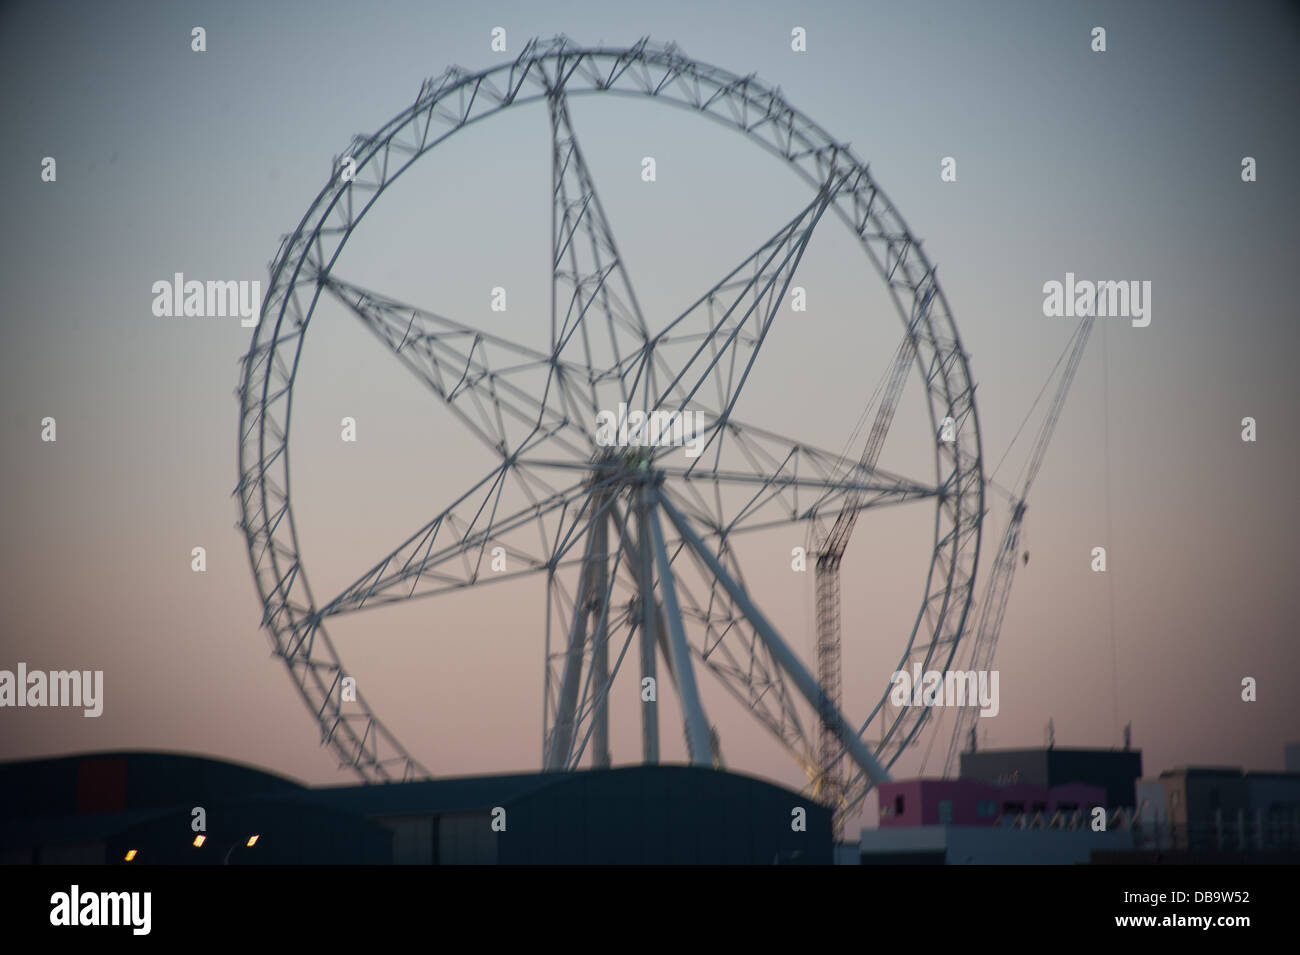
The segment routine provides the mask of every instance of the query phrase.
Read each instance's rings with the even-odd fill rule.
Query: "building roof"
[[[216,800],[275,794],[287,795],[307,791],[303,785],[288,778],[247,765],[186,754],[161,751],[111,751],[26,761],[0,762],[0,818],[116,812],[174,805],[199,797]]]
[[[567,773],[535,773],[448,778],[397,783],[375,783],[315,788],[308,791],[307,798],[317,802],[370,815],[389,815],[467,812],[506,804],[526,794],[536,791],[565,777]]]

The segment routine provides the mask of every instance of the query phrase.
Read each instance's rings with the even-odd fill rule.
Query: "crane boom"
[[[1093,316],[1084,317],[1067,347],[1070,351],[1060,382],[1031,452],[1024,481],[1013,495],[1011,516],[995,560],[980,610],[971,657],[971,668],[977,672],[989,669],[1005,615],[1015,568],[1028,491],[1041,467],[1046,449],[1059,418],[1092,328]],[[944,775],[949,776],[954,770],[962,740],[971,730],[978,715],[977,706],[965,706],[957,710],[957,718],[944,769]]]

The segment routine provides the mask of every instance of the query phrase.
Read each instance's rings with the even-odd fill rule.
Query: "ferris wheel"
[[[660,761],[660,685],[675,698],[690,763],[719,765],[722,745],[706,710],[702,682],[715,679],[815,782],[829,769],[817,732],[836,742],[837,814],[852,812],[919,735],[928,709],[891,704],[889,672],[878,674],[879,695],[850,713],[816,666],[806,664],[745,583],[741,542],[753,532],[894,507],[933,508],[934,528],[921,602],[910,631],[898,634],[898,670],[946,668],[965,632],[980,544],[985,479],[969,363],[931,264],[862,161],[767,86],[643,41],[628,48],[583,48],[559,39],[530,43],[516,59],[476,73],[453,68],[423,86],[416,101],[369,137],[358,138],[272,263],[270,286],[241,372],[238,495],[252,568],[276,653],[342,764],[370,781],[418,779],[431,773],[387,728],[365,694],[345,695],[346,668],[328,631],[332,622],[365,609],[479,588],[505,588],[524,578],[545,580],[545,604],[536,608],[536,635],[545,645],[541,766],[554,771],[611,765],[610,694],[624,691],[642,700],[640,760]],[[317,306],[331,300],[382,341],[394,360],[493,457],[490,471],[431,513],[414,515],[411,532],[357,571],[351,584],[322,598],[311,592],[291,501],[289,420],[302,349]],[[539,347],[350,282],[341,256],[354,229],[404,171],[465,127],[514,108],[546,110],[552,171],[549,347]],[[784,162],[806,186],[807,203],[776,215],[753,252],[706,288],[681,288],[677,314],[646,314],[637,299],[637,265],[623,258],[568,105],[575,98],[622,95],[675,105],[730,128]],[[905,475],[742,419],[736,408],[816,229],[847,227],[894,306],[901,336],[899,365],[923,390],[934,476]]]

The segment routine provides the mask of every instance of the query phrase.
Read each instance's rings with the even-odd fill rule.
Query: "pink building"
[[[998,786],[967,779],[946,780],[921,778],[878,785],[881,827],[939,825],[992,826],[1000,815],[1041,814],[1049,818],[1059,811],[1067,816],[1079,810],[1087,814],[1094,806],[1105,806],[1106,794],[1103,787],[1080,783],[1074,783],[1048,788],[1026,783]]]

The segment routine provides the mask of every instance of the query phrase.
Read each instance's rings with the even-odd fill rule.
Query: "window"
[[[896,815],[902,815],[904,811],[904,797],[898,794],[895,798],[894,810]]]
[[[994,801],[990,800],[980,800],[977,804],[977,816],[981,818],[993,818],[996,814],[996,805]]]
[[[953,804],[952,800],[941,800],[938,805],[938,814],[940,823],[951,823],[953,819]]]

